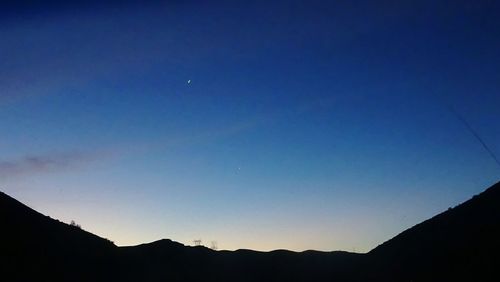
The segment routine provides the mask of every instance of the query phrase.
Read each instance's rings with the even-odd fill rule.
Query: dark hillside
[[[470,281],[498,281],[500,262],[500,182],[485,191],[469,200],[405,231],[377,247],[368,253],[371,262],[375,262],[376,267],[372,270],[379,275],[390,274],[398,279],[410,279],[414,281],[430,281],[436,279],[443,281],[461,280],[466,278]],[[481,280],[476,279],[481,276]]]
[[[33,210],[5,194],[0,192],[0,252],[2,256],[2,274],[11,277],[9,281],[16,280],[20,281],[31,280],[35,278],[45,277],[56,280],[76,280],[93,277],[97,273],[103,273],[107,271],[107,263],[110,259],[116,247],[113,243],[81,229],[52,219]],[[88,270],[92,267],[92,271]]]
[[[134,273],[142,276],[138,277],[129,276],[128,278],[156,281],[167,279],[171,281],[315,281],[334,277],[343,281],[349,277],[353,267],[364,255],[344,252],[326,252],[308,251],[300,253],[282,250],[267,252],[260,252],[248,250],[226,251],[214,251],[205,247],[190,247],[168,240],[161,240],[156,242],[137,246],[120,248],[121,258],[127,258],[125,268],[141,269]]]
[[[316,251],[294,252],[283,250],[260,252],[250,250],[216,251],[201,246],[192,248],[170,240],[161,240],[151,243],[128,247],[117,247],[111,242],[85,231],[42,215],[1,192],[0,195],[0,268],[2,281],[498,281],[500,265],[500,184],[496,184],[468,201],[419,224],[405,231],[366,254],[356,254],[344,252],[320,252]]]

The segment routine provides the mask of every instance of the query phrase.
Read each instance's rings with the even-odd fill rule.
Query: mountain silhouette
[[[422,281],[498,281],[499,277],[500,257],[500,183],[497,183],[482,193],[463,203],[431,218],[403,232],[375,248],[369,252],[371,267],[378,271],[371,271],[379,276],[371,279],[380,280],[381,276],[390,272],[393,279],[399,281],[405,280]]]
[[[1,231],[0,236],[1,274],[9,278],[1,281],[26,281],[47,280],[57,280],[61,281],[86,280],[92,278],[88,271],[103,273],[107,272],[106,263],[112,260],[111,256],[116,248],[113,243],[81,229],[58,221],[34,211],[16,200],[0,192],[0,221]]]
[[[0,253],[1,259],[0,276],[1,281],[498,281],[500,265],[500,182],[465,202],[415,226],[387,241],[365,254],[360,254],[337,251],[333,252],[306,251],[296,252],[281,250],[262,252],[248,250],[226,251],[215,251],[202,246],[188,246],[166,239],[146,244],[127,247],[117,247],[112,242],[74,226],[63,223],[40,214],[0,191]]]

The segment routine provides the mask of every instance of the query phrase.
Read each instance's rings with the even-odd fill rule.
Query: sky
[[[500,18],[498,1],[70,1],[43,1],[5,1],[0,4],[0,190],[44,214],[68,223],[73,219],[85,229],[123,246],[139,244],[167,238],[189,245],[200,238],[206,246],[216,240],[220,249],[293,250],[340,250],[366,252],[404,230],[483,191],[500,179],[500,167],[450,108],[462,116],[494,154],[500,155]]]

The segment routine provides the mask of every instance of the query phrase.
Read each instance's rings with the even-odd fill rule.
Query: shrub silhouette
[[[77,227],[75,228],[81,229],[81,225],[76,223],[74,220],[71,220],[70,226]]]

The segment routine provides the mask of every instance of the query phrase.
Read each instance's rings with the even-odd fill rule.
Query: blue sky
[[[500,154],[499,92],[500,70],[499,5],[491,1],[380,1],[352,1],[348,3],[316,1],[236,2],[216,1],[209,4],[197,1],[105,2],[30,1],[5,3],[0,14],[0,189],[41,212],[67,222],[74,219],[86,229],[124,246],[168,238],[190,245],[194,239],[217,240],[220,248],[349,250],[366,251],[416,223],[471,197],[498,181],[500,169],[463,124],[446,108],[450,105],[463,115],[496,154]]]

